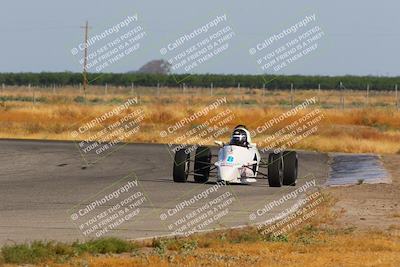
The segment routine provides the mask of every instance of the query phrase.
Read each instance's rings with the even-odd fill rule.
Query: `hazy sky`
[[[71,49],[77,46],[83,40],[83,31],[80,27],[87,19],[91,27],[90,36],[101,33],[124,19],[129,15],[138,14],[138,22],[133,22],[142,27],[146,35],[140,42],[140,48],[104,70],[110,72],[124,72],[137,69],[149,60],[164,58],[160,53],[160,48],[165,47],[185,33],[189,33],[217,17],[226,14],[227,20],[223,26],[229,26],[235,36],[229,41],[229,48],[190,71],[196,73],[229,73],[258,74],[263,72],[256,61],[257,57],[250,55],[248,50],[274,34],[281,32],[300,21],[305,17],[315,14],[316,20],[310,27],[318,26],[325,35],[318,41],[318,48],[277,72],[281,74],[358,75],[381,75],[400,76],[400,23],[399,19],[400,1],[345,0],[333,1],[231,1],[132,1],[124,0],[114,1],[98,0],[72,1],[36,0],[1,0],[0,17],[1,48],[0,53],[0,72],[81,71],[79,59],[71,54]],[[297,36],[293,34],[281,44]],[[267,48],[259,54],[266,53]],[[112,38],[119,34],[115,33]]]

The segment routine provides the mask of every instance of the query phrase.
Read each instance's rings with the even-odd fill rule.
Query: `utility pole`
[[[88,31],[89,27],[88,22],[87,20],[85,26],[80,27],[83,28],[85,31],[84,44],[85,42],[84,49],[84,56],[83,73],[83,88],[85,100],[86,102],[86,89],[88,84],[87,75],[87,67],[88,49]]]

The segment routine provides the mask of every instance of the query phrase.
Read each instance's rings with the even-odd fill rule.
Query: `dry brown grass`
[[[213,266],[397,266],[400,259],[400,247],[398,238],[393,238],[379,234],[368,235],[366,234],[358,234],[348,235],[344,234],[334,235],[329,235],[325,234],[314,238],[311,244],[304,244],[293,242],[283,243],[285,242],[270,243],[260,242],[252,243],[226,244],[210,248],[200,248],[189,255],[171,255],[164,257],[155,256],[133,257],[91,257],[86,259],[86,262],[94,266]]]
[[[33,97],[33,88],[15,88],[1,92],[1,96],[9,98],[3,103],[0,115],[0,138],[50,139],[59,140],[71,140],[70,131],[81,123],[110,110],[119,103],[130,97],[131,90],[123,88],[108,88],[108,95],[104,95],[104,88],[92,88],[87,97],[87,104],[77,103],[75,99],[81,95],[78,89],[64,88],[54,94],[51,90],[35,90],[36,103],[34,104],[25,98]],[[317,104],[297,114],[292,120],[298,119],[311,110],[317,108],[321,109],[325,116],[318,126],[318,130],[315,134],[292,146],[298,149],[325,151],[393,153],[400,151],[400,113],[392,108],[380,108],[385,105],[393,103],[393,96],[389,93],[384,93],[370,98],[370,108],[355,108],[342,110],[338,107],[325,110],[324,105],[335,105],[341,93],[336,91],[327,91],[320,94],[316,90],[296,91],[296,104],[308,98],[316,96],[321,99],[322,105]],[[139,96],[140,106],[145,112],[146,116],[141,126],[141,131],[125,141],[134,142],[169,142],[174,139],[161,139],[158,132],[214,101],[219,97],[227,96],[229,109],[235,114],[235,120],[226,125],[231,128],[238,124],[245,124],[250,128],[254,128],[290,109],[289,102],[290,96],[287,91],[269,91],[264,94],[258,90],[242,90],[239,95],[237,89],[214,89],[212,97],[208,89],[191,89],[184,92],[179,89],[162,90],[159,96],[156,89],[136,88],[133,92],[134,96]],[[356,102],[365,97],[363,92],[348,92],[348,102]],[[259,142],[277,129],[272,129],[256,137],[255,141]],[[205,119],[206,120],[217,113],[212,111]],[[222,138],[229,138],[226,134]]]
[[[242,266],[327,266],[397,266],[400,259],[400,238],[392,235],[380,233],[350,233],[346,231],[317,231],[308,238],[297,236],[287,242],[248,241],[238,243],[223,241],[213,242],[206,247],[199,247],[189,252],[169,251],[163,255],[157,255],[150,250],[133,254],[94,256],[86,256],[79,258],[75,258],[65,263],[58,263],[50,262],[41,264],[38,266],[99,266],[103,267],[124,266]]]

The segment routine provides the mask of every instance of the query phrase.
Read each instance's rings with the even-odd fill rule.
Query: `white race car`
[[[205,146],[199,146],[196,150],[194,160],[191,159],[190,153],[186,153],[185,149],[178,150],[175,154],[173,172],[173,178],[174,182],[186,182],[189,175],[193,175],[195,182],[202,183],[206,183],[210,177],[216,177],[218,181],[224,181],[228,183],[235,183],[246,184],[256,182],[256,179],[268,179],[269,186],[274,187],[280,187],[283,185],[296,185],[298,170],[298,159],[296,151],[286,151],[279,153],[269,153],[268,160],[262,159],[255,143],[252,143],[250,134],[244,125],[237,125],[232,134],[231,140],[228,145],[220,141],[214,141],[219,147],[218,160],[212,164],[212,159],[218,155],[212,155],[210,148]],[[194,162],[194,167],[192,171],[190,169],[190,162]],[[261,171],[263,168],[268,170],[268,173]]]

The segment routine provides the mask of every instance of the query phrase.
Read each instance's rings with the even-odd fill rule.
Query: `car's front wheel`
[[[283,167],[284,165],[283,172],[283,185],[286,185],[295,186],[296,184],[297,179],[298,175],[298,159],[297,152],[295,151],[284,151],[283,154]]]
[[[272,187],[281,187],[283,183],[283,162],[282,153],[271,153],[269,154],[268,163],[268,178],[269,186]]]
[[[178,182],[185,183],[187,180],[189,172],[190,164],[190,154],[188,154],[183,150],[177,150],[175,154],[174,160],[173,173],[173,180],[174,182]]]
[[[211,156],[212,158],[211,152],[209,148],[205,146],[201,146],[196,149],[196,152],[194,166],[194,181],[198,183],[206,183],[208,180],[210,171],[211,163]]]

